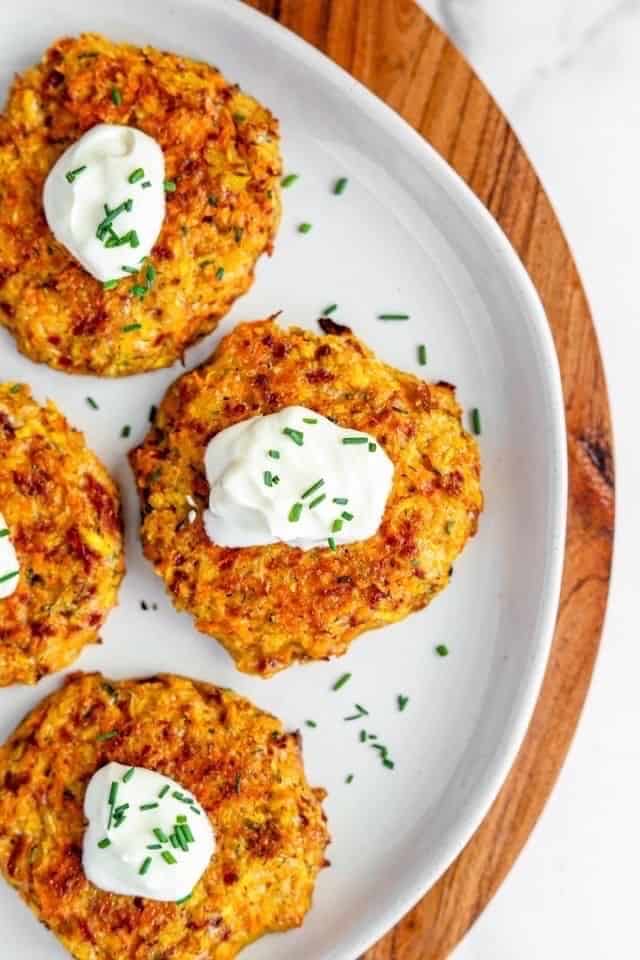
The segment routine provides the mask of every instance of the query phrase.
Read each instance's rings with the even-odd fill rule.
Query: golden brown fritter
[[[0,509],[8,524],[21,567],[20,582],[12,596],[0,600],[0,686],[16,682],[33,683],[47,673],[63,668],[77,657],[85,645],[96,642],[104,620],[116,602],[118,589],[124,573],[124,549],[119,491],[103,465],[87,447],[83,435],[71,427],[52,402],[41,408],[33,399],[26,384],[0,384]]]
[[[251,286],[256,261],[263,252],[271,250],[280,215],[279,183],[280,165],[278,123],[269,111],[208,65],[154,49],[113,43],[98,35],[89,34],[57,41],[46,53],[42,62],[14,80],[5,114],[0,119],[0,320],[14,335],[20,350],[32,359],[66,371],[119,376],[171,365],[195,340],[212,331],[237,298]],[[115,289],[107,290],[81,267],[51,233],[45,219],[41,200],[43,183],[58,156],[91,127],[101,122],[135,126],[156,139],[164,150],[167,178],[177,185],[167,196],[167,216],[150,259],[158,274],[151,290],[142,300],[131,293],[139,277],[121,280]]]
[[[453,562],[475,530],[482,503],[477,443],[463,430],[453,386],[428,383],[383,364],[345,327],[323,338],[301,329],[282,330],[272,321],[241,325],[225,338],[208,363],[178,379],[168,391],[145,442],[130,455],[142,501],[142,539],[145,553],[172,593],[176,607],[193,613],[198,628],[222,641],[241,671],[269,675],[297,661],[322,659],[345,652],[353,639],[363,631],[397,621],[426,605],[449,581]],[[202,520],[209,494],[204,465],[205,448],[212,436],[235,422],[297,404],[306,406],[344,426],[374,435],[395,465],[394,480],[381,527],[373,538],[349,545],[306,551],[283,544],[237,549],[219,547],[208,539]],[[188,523],[191,497],[199,506],[197,521]]]
[[[301,924],[309,908],[317,874],[323,865],[328,836],[321,804],[325,791],[311,789],[305,778],[298,735],[285,733],[280,722],[233,692],[181,677],[165,675],[143,680],[107,681],[98,674],[76,674],[56,693],[46,699],[25,719],[0,752],[0,870],[38,916],[79,960],[204,960],[230,960],[248,943],[269,932],[283,931]],[[83,807],[86,785],[97,770],[111,761],[156,770],[186,786],[209,816],[216,833],[217,850],[190,900],[181,905],[106,893],[89,884],[82,870]],[[117,731],[117,736],[100,740],[101,735]]]

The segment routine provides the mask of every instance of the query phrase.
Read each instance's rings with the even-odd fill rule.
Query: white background
[[[605,362],[614,417],[617,476],[617,526],[614,574],[605,634],[587,706],[559,783],[521,858],[494,901],[454,955],[454,960],[630,960],[639,956],[637,858],[639,848],[640,768],[638,685],[640,654],[637,617],[640,578],[634,547],[640,537],[640,378],[637,367],[640,350],[640,245],[636,238],[640,191],[640,0],[422,0],[423,6],[453,37],[499,102],[527,150],[556,209],[576,257],[591,304]]]

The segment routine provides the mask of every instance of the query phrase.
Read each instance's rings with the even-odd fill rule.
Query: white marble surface
[[[640,660],[637,614],[640,578],[633,548],[640,535],[640,378],[636,369],[640,352],[640,244],[635,240],[640,204],[640,0],[422,0],[423,5],[453,37],[501,104],[527,150],[555,206],[575,254],[593,310],[608,377],[616,440],[618,514],[615,568],[604,640],[587,707],[556,791],[516,867],[493,902],[453,956],[457,960],[632,960],[640,955],[636,918],[638,893],[635,860],[639,849],[640,781],[640,701],[637,694]]]

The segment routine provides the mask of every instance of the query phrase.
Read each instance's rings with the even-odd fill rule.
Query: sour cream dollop
[[[164,902],[179,901],[188,897],[206,869],[215,850],[215,836],[209,818],[189,792],[172,779],[149,769],[126,766],[113,762],[98,770],[90,781],[85,795],[84,810],[88,823],[83,842],[83,869],[88,880],[96,887],[116,894],[143,897]]]
[[[19,581],[20,567],[19,560],[12,542],[9,528],[4,516],[0,512],[0,600],[5,599],[12,595],[17,588]]]
[[[158,236],[165,216],[164,157],[161,147],[153,138],[132,127],[109,124],[100,124],[93,127],[63,153],[51,170],[44,184],[43,203],[47,222],[54,235],[92,276],[104,282],[131,275],[124,267],[138,267],[142,258],[148,256]]]
[[[206,533],[214,543],[227,547],[258,546],[281,542],[306,550],[318,547],[330,547],[364,540],[374,535],[379,528],[392,484],[394,467],[387,454],[372,436],[334,423],[311,409],[300,406],[291,406],[273,414],[251,418],[225,429],[212,438],[205,453],[206,474],[210,487],[210,502],[204,518]]]

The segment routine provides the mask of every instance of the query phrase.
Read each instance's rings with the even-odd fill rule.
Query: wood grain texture
[[[544,685],[525,741],[509,776],[485,820],[463,852],[425,897],[391,932],[365,955],[366,960],[442,960],[449,955],[497,890],[524,845],[552,789],[568,749],[586,695],[599,644],[608,591],[614,527],[614,479],[609,408],[601,360],[586,298],[571,253],[548,199],[526,155],[498,106],[459,52],[412,0],[249,0],[254,5],[319,48],[390,104],[448,160],[500,223],[529,271],[546,309],[560,360],[567,418],[570,480],[568,534],[561,601],[554,641]]]

